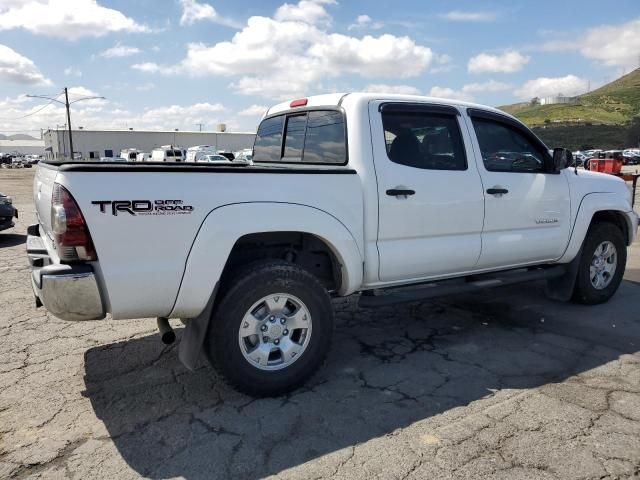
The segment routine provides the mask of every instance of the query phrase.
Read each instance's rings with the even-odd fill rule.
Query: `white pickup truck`
[[[165,341],[175,338],[166,319],[179,317],[186,324],[179,351],[180,359],[192,369],[202,351],[232,385],[252,395],[277,395],[299,386],[320,366],[329,349],[333,327],[332,297],[361,293],[360,306],[370,307],[545,278],[551,296],[591,304],[606,302],[617,290],[625,269],[626,249],[636,238],[638,222],[626,184],[613,176],[569,168],[571,154],[562,148],[551,152],[533,133],[514,118],[498,110],[473,104],[415,96],[352,93],[323,95],[283,103],[269,109],[258,128],[252,165],[224,166],[190,163],[39,163],[33,185],[39,223],[30,227],[27,246],[36,301],[61,319],[84,320],[156,317]]]

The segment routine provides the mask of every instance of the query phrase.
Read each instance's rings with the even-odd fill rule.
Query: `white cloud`
[[[83,72],[79,69],[71,66],[66,68],[63,71],[66,76],[70,76],[81,77]]]
[[[151,73],[176,74],[186,74],[194,76],[216,75],[234,77],[230,87],[238,93],[278,99],[323,91],[325,81],[346,74],[354,74],[365,77],[412,77],[421,74],[434,62],[434,55],[430,48],[417,44],[410,38],[386,34],[375,37],[370,35],[359,38],[328,31],[331,18],[324,6],[335,2],[326,0],[303,0],[294,5],[285,4],[280,7],[273,18],[258,16],[250,17],[245,27],[228,40],[211,45],[200,43],[188,44],[186,57],[177,65],[165,66],[149,63],[132,65],[134,69]]]
[[[131,68],[137,70],[147,73],[155,73],[161,70],[161,66],[153,62],[146,62],[142,63],[136,64],[131,65]]]
[[[284,22],[288,21],[309,23],[307,24],[330,23],[331,17],[322,5],[325,4],[336,4],[335,0],[302,0],[295,4],[291,4],[285,3],[276,10],[274,17],[276,21]]]
[[[468,63],[468,71],[472,73],[497,72],[500,73],[512,73],[520,70],[529,62],[530,57],[523,55],[515,50],[508,50],[502,54],[496,55],[492,54],[482,53],[471,58]]]
[[[100,53],[100,56],[107,58],[115,58],[131,56],[140,53],[141,51],[139,48],[125,45],[119,43],[114,46]]]
[[[269,107],[262,105],[254,104],[238,112],[238,115],[243,116],[261,116],[267,111]]]
[[[64,38],[73,40],[86,36],[99,37],[111,32],[150,32],[149,28],[136,22],[119,11],[99,5],[96,0],[13,0],[8,3],[4,1],[0,6],[0,30],[6,30],[22,28],[32,33]]]
[[[368,28],[376,30],[384,27],[384,23],[379,21],[374,22],[370,16],[365,14],[363,14],[356,17],[355,23],[350,24],[347,29],[350,30],[360,29],[364,28]]]
[[[534,97],[543,97],[561,94],[571,96],[586,92],[588,85],[588,81],[571,74],[566,76],[552,78],[546,77],[542,77],[530,80],[524,83],[521,87],[514,91],[515,95],[523,99],[530,99]]]
[[[43,75],[32,60],[22,55],[5,45],[0,44],[0,80],[22,84],[37,85],[50,85],[52,82]]]
[[[421,95],[421,91],[416,87],[408,85],[399,85],[377,84],[370,84],[364,88],[364,92],[381,93],[401,94],[412,95]]]
[[[504,91],[513,87],[510,84],[493,80],[488,80],[490,81],[479,83],[473,83],[467,84],[463,86],[462,91],[466,93],[493,92]]]
[[[194,0],[179,0],[183,10],[180,20],[180,25],[191,25],[197,21],[206,20],[217,20],[218,15],[214,7],[208,4],[201,4]]]
[[[628,67],[637,67],[638,57],[640,53],[640,18],[631,21],[621,25],[605,25],[589,29],[583,39],[580,40],[581,45],[580,52],[587,58],[600,61],[609,66]]]
[[[465,11],[454,10],[444,14],[439,17],[450,21],[469,22],[491,22],[497,20],[497,15],[495,12]]]
[[[208,21],[236,28],[239,28],[239,25],[231,19],[219,15],[213,6],[207,3],[198,3],[197,0],[179,0],[182,7],[182,14],[180,20],[180,26],[188,26],[200,21]]]
[[[450,99],[466,101],[473,101],[473,96],[465,92],[460,90],[456,90],[448,87],[444,87],[434,86],[429,90],[429,96],[434,97]]]

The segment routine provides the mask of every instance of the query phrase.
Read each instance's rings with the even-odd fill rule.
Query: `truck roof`
[[[317,95],[301,98],[307,100],[305,107],[337,106],[341,105],[344,101],[368,102],[378,100],[386,100],[404,102],[422,102],[443,105],[450,105],[460,107],[481,109],[504,115],[516,119],[512,115],[493,107],[459,100],[425,96],[383,93],[355,92],[344,92],[340,93],[336,93]],[[276,105],[268,109],[264,115],[265,117],[271,115],[288,111],[294,111],[297,109],[291,107],[291,102],[297,99],[293,99]]]

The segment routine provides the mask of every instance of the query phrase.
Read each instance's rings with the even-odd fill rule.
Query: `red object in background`
[[[613,174],[620,174],[623,164],[622,160],[616,159],[597,159],[593,158],[588,160],[588,170],[598,172]]]

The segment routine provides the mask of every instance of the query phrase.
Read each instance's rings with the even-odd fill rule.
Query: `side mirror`
[[[553,151],[553,167],[555,172],[558,172],[572,165],[573,163],[573,156],[571,151],[567,149],[563,148],[555,148]]]

